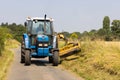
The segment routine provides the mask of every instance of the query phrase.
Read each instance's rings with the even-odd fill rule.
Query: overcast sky
[[[98,29],[102,27],[102,23],[104,16],[109,16],[111,21],[115,19],[120,19],[120,0],[0,0],[0,23],[3,22],[13,23],[14,22],[18,24],[22,24],[24,23],[27,16],[34,17],[38,16],[39,17],[43,17],[45,13],[49,17],[55,18],[53,19],[55,20],[54,23],[55,31],[62,32],[60,31],[76,32],[74,31],[82,32],[87,30],[88,31],[92,29]]]

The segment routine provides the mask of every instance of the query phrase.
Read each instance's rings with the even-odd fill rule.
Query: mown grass
[[[111,42],[97,41],[91,42],[93,41],[86,41],[81,43],[81,52],[78,53],[74,55],[67,57],[66,60],[63,61],[62,64],[65,68],[72,71],[82,77],[86,80],[120,80],[120,42]]]
[[[5,80],[6,76],[7,70],[10,64],[13,59],[14,55],[12,50],[13,48],[17,48],[19,45],[19,43],[15,40],[7,40],[5,43],[5,48],[3,52],[2,50],[2,56],[0,56],[0,80]]]

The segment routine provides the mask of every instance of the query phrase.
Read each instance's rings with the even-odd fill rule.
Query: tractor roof
[[[31,21],[36,20],[45,20],[44,18],[36,17],[27,17],[26,21],[27,20],[33,20]],[[47,18],[45,19],[51,21],[55,21],[51,18]]]

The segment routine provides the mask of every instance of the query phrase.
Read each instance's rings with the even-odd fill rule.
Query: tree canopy
[[[12,23],[12,24],[5,23],[1,23],[1,27],[5,27],[9,29],[11,34],[12,34],[14,39],[18,40],[20,42],[22,38],[23,33],[25,33],[25,31],[26,31],[24,26],[21,24]]]
[[[113,20],[111,28],[111,30],[113,34],[114,35],[119,37],[120,39],[120,20]]]
[[[103,29],[107,30],[105,31],[110,31],[110,20],[108,16],[105,16],[103,20]]]

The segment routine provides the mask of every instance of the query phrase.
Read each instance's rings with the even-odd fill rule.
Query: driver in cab
[[[40,34],[44,33],[44,26],[42,24],[38,24],[40,25],[37,27],[37,33],[39,34],[40,32]]]

